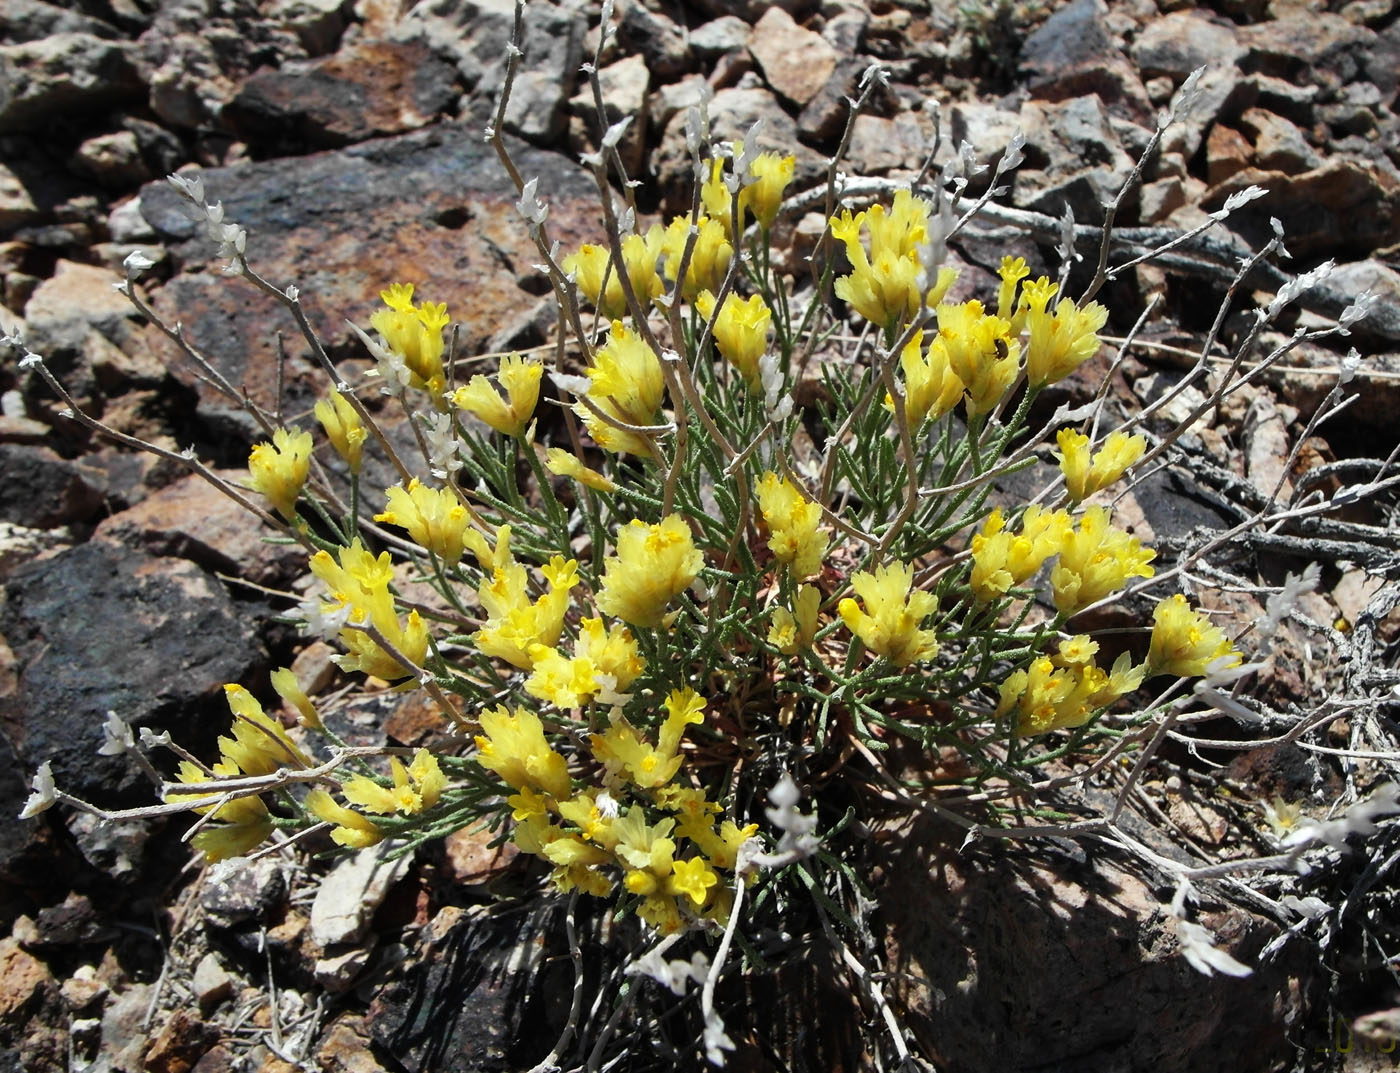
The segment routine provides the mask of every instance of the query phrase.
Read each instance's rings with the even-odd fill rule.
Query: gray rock
[[[663,131],[674,117],[692,107],[697,106],[710,95],[710,87],[704,76],[697,74],[690,74],[678,81],[661,85],[651,94],[648,104],[648,117],[652,130]]]
[[[80,463],[61,458],[48,447],[0,443],[0,519],[26,528],[47,528],[91,519],[101,506],[103,495],[100,473]]]
[[[98,755],[108,710],[117,710],[131,725],[177,730],[185,746],[201,750],[228,727],[230,718],[221,685],[245,680],[264,658],[248,604],[235,606],[220,582],[190,562],[152,557],[103,542],[89,542],[18,568],[7,583],[8,599],[0,609],[0,631],[15,653],[15,687],[0,698],[0,725],[18,752],[21,769],[31,770],[49,760],[58,783],[74,794],[109,807],[151,803],[151,786],[124,758]]]
[[[893,119],[861,114],[855,121],[847,156],[853,170],[862,174],[883,174],[896,169],[918,170],[932,147],[933,124],[931,118],[922,112],[902,112]]]
[[[1188,110],[1178,108],[1178,117],[1167,130],[1162,140],[1162,152],[1179,154],[1189,161],[1196,155],[1212,126],[1233,111],[1238,100],[1249,95],[1249,90],[1243,88],[1243,79],[1235,67],[1221,68],[1208,68],[1197,84],[1197,94],[1194,105]],[[1180,104],[1179,95],[1174,95],[1173,104]]]
[[[144,243],[156,239],[156,234],[140,211],[140,197],[133,197],[116,205],[109,214],[107,225],[112,241],[119,244]]]
[[[345,944],[355,943],[365,935],[375,912],[393,886],[407,874],[412,862],[410,856],[402,855],[392,861],[385,860],[388,846],[381,843],[340,860],[322,882],[313,901],[310,916],[310,933],[313,942],[323,950]]]
[[[690,31],[688,36],[691,49],[699,57],[712,59],[724,53],[747,46],[752,33],[750,25],[738,16],[728,15],[706,22]]]
[[[294,31],[310,56],[325,55],[334,51],[346,27],[348,18],[354,5],[350,0],[275,0],[268,11],[268,16]]]
[[[19,177],[1,162],[0,165],[0,231],[12,231],[36,222],[41,216],[40,211],[29,191]]]
[[[532,4],[526,10],[525,55],[514,85],[506,119],[507,129],[529,139],[547,141],[562,135],[566,123],[565,104],[574,91],[582,58],[586,22],[582,15],[544,4]],[[466,81],[484,101],[493,102],[504,80],[505,59],[513,25],[514,0],[420,0],[392,31],[395,41],[419,40],[456,64]]]
[[[280,909],[287,895],[287,882],[276,856],[270,855],[258,859],[232,858],[214,863],[199,894],[207,925],[228,930],[247,924],[267,924]]]
[[[1256,108],[1245,111],[1239,120],[1240,128],[1253,139],[1255,161],[1262,168],[1291,174],[1309,170],[1321,164],[1321,157],[1308,142],[1300,129],[1286,119],[1265,110]]]
[[[838,138],[843,131],[850,112],[849,99],[858,96],[858,82],[870,63],[864,58],[852,57],[839,60],[833,72],[819,91],[798,114],[797,132],[807,140],[826,143]],[[897,102],[892,92],[877,89],[872,100],[871,114],[888,114],[896,109]]]
[[[136,134],[129,129],[96,136],[85,141],[78,147],[70,161],[72,169],[92,179],[101,186],[120,189],[135,186],[150,179],[152,175],[145,163]]]
[[[638,0],[628,0],[619,7],[621,16],[617,25],[617,40],[624,52],[643,59],[653,75],[659,80],[670,80],[691,69],[693,58],[686,37],[673,21],[664,14],[650,11]]]
[[[18,44],[37,41],[59,34],[78,33],[113,39],[121,36],[118,30],[110,24],[76,10],[39,0],[0,0],[0,26],[4,26],[4,37],[7,44]]]
[[[192,978],[192,982],[196,997],[203,1008],[210,1009],[233,993],[234,985],[233,979],[223,967],[216,955],[211,952],[205,954],[196,965]]]
[[[598,73],[600,90],[609,127],[627,116],[633,120],[624,133],[618,149],[629,175],[638,176],[641,172],[648,128],[647,108],[649,103],[650,75],[646,61],[640,55],[632,55],[603,68]],[[573,118],[570,125],[570,143],[577,153],[591,152],[599,147],[605,128],[600,127],[591,88],[586,86],[569,102]]]
[[[136,62],[136,46],[130,42],[109,40],[90,33],[68,32],[21,44],[0,46],[0,132],[37,129],[59,117],[67,119],[76,114],[115,109],[139,96],[144,86]]]
[[[1232,70],[1247,50],[1238,42],[1235,24],[1205,11],[1194,9],[1171,13],[1149,21],[1132,44],[1131,57],[1146,76],[1169,76],[1178,84],[1197,68],[1204,66],[1218,70]]]
[[[1027,136],[1028,162],[1039,166],[1015,173],[1018,203],[1059,217],[1068,203],[1079,221],[1094,221],[1102,215],[1102,203],[1115,197],[1132,170],[1134,163],[1121,146],[1102,102],[1093,96],[1056,104],[1025,103],[1021,111],[1021,125]]]

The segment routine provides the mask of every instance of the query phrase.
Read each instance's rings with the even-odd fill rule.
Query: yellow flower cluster
[[[1072,615],[1121,588],[1129,577],[1151,578],[1155,572],[1149,564],[1155,557],[1155,551],[1144,548],[1135,537],[1110,525],[1108,508],[1094,507],[1086,511],[1075,530],[1065,535],[1061,543],[1058,561],[1052,570],[1050,578],[1056,609],[1067,615]]]
[[[544,367],[538,362],[526,360],[517,353],[503,358],[497,378],[507,394],[504,399],[483,375],[477,375],[453,393],[452,400],[456,407],[471,413],[501,434],[517,438],[524,436],[537,404]]]
[[[397,757],[390,757],[391,776],[390,785],[363,775],[350,776],[340,787],[342,795],[361,811],[339,805],[326,790],[318,788],[309,792],[305,800],[305,807],[320,820],[335,825],[330,833],[333,841],[348,848],[365,848],[381,841],[385,835],[382,828],[366,817],[363,812],[379,815],[415,815],[435,807],[446,785],[446,779],[435,757],[425,749],[419,749],[407,768]]]
[[[685,276],[679,287],[681,297],[692,304],[703,291],[719,292],[735,250],[728,238],[727,222],[701,215],[694,224],[696,236]],[[666,228],[662,244],[665,276],[674,283],[680,273],[686,247],[690,242],[692,226],[689,216],[677,216]]]
[[[989,603],[1032,578],[1049,558],[1058,553],[1065,539],[1073,531],[1073,522],[1064,511],[1047,511],[1037,505],[1030,505],[1023,514],[1019,534],[1006,531],[1002,510],[995,509],[971,542],[973,562],[969,583],[974,596],[980,603]]]
[[[510,549],[510,526],[501,526],[494,551],[476,533],[468,537],[487,575],[478,588],[478,597],[487,614],[487,621],[472,638],[477,648],[487,656],[501,659],[524,671],[533,669],[532,650],[552,648],[559,640],[569,603],[570,592],[578,583],[578,562],[555,555],[539,572],[549,588],[536,599],[531,600],[527,570],[515,558]]]
[[[1061,470],[1065,477],[1067,490],[1073,502],[1080,502],[1117,480],[1127,469],[1141,458],[1146,448],[1145,438],[1116,430],[1111,432],[1098,452],[1091,455],[1089,437],[1066,427],[1057,434]]]
[[[848,209],[830,221],[831,236],[844,244],[853,271],[835,282],[835,293],[873,324],[888,329],[900,321],[913,317],[919,310],[924,299],[925,275],[921,255],[929,240],[928,223],[931,207],[927,201],[915,197],[906,189],[896,193],[890,212],[879,204],[853,215]],[[862,229],[869,235],[869,253],[861,240]]]
[[[1128,653],[1120,655],[1109,672],[1104,672],[1093,660],[1099,646],[1086,636],[1080,635],[1061,642],[1057,656],[1036,658],[1028,670],[1014,671],[1001,686],[997,717],[1001,718],[1013,710],[1016,714],[1016,733],[1024,735],[1036,735],[1083,725],[1098,711],[1139,687],[1144,677],[1144,667],[1133,667]]]
[[[763,229],[769,229],[775,220],[787,187],[795,176],[796,156],[765,152],[756,155],[748,164],[747,175],[739,193],[739,228],[744,229],[746,214],[751,213]],[[732,197],[724,181],[725,162],[721,157],[712,161],[709,179],[701,186],[701,202],[708,215],[724,222],[727,230],[731,219]],[[735,142],[730,148],[737,157],[741,152],[742,146]]]
[[[405,528],[415,543],[438,557],[446,567],[455,566],[463,556],[467,531],[470,525],[470,513],[450,488],[433,489],[423,485],[415,478],[410,480],[407,489],[397,486],[386,489],[387,510],[375,516],[375,520]]]
[[[628,312],[622,284],[608,248],[591,244],[583,244],[579,251],[564,258],[560,264],[565,272],[574,274],[578,288],[603,318],[610,320],[621,318]],[[623,262],[635,297],[644,309],[663,292],[664,286],[657,270],[658,259],[662,255],[664,234],[660,225],[654,225],[645,236],[634,234],[626,236],[621,243]]]
[[[673,599],[691,585],[704,565],[704,556],[694,545],[690,530],[680,515],[671,513],[656,525],[633,520],[621,529],[617,538],[615,555],[606,560],[597,605],[604,613],[637,627],[659,627],[667,622],[666,608]]]
[[[687,726],[703,722],[704,701],[691,689],[671,692],[654,744],[616,712],[610,729],[589,739],[594,761],[603,768],[601,785],[575,790],[565,757],[550,746],[539,718],[525,709],[482,713],[478,760],[517,792],[507,799],[517,823],[513,838],[519,847],[552,863],[554,884],[562,891],[578,890],[601,896],[612,891],[620,874],[624,891],[638,898],[637,914],[664,933],[674,932],[696,917],[723,921],[730,902],[719,872],[733,870],[739,847],[756,832],[756,825],[740,828],[731,821],[714,822],[720,808],[697,790],[671,784],[681,765],[680,742]]]
[[[873,652],[886,657],[900,667],[933,658],[937,653],[938,647],[934,631],[919,628],[924,619],[936,610],[937,602],[933,594],[920,590],[912,591],[914,566],[895,562],[888,566],[877,567],[874,572],[856,572],[850,583],[861,603],[849,597],[839,601],[838,610],[847,628]]]
[[[768,546],[778,561],[788,565],[796,578],[805,578],[819,571],[829,543],[827,535],[818,529],[823,516],[820,507],[804,497],[796,485],[772,472],[764,473],[757,486],[757,494],[761,515],[770,535]]]
[[[900,362],[904,376],[905,412],[910,430],[916,430],[927,420],[941,418],[954,409],[964,395],[964,384],[952,370],[941,336],[935,335],[925,353],[922,348],[924,332],[920,330],[915,332],[901,353]],[[885,407],[893,412],[894,406],[893,400],[887,393]]]
[[[268,500],[275,510],[290,522],[295,518],[297,500],[308,476],[313,443],[310,432],[293,432],[280,428],[274,431],[272,443],[259,443],[252,448],[248,464],[251,486]]]
[[[1043,277],[1023,286],[1018,318],[1023,318],[1028,335],[1026,350],[1026,375],[1031,388],[1038,388],[1060,381],[1098,352],[1101,344],[1097,334],[1107,322],[1107,309],[1095,301],[1081,308],[1068,298],[1061,299],[1051,312],[1046,307],[1059,286]]]
[[[795,655],[811,646],[817,632],[821,593],[815,586],[801,585],[798,590],[794,612],[778,604],[772,608],[772,622],[767,641],[785,655]]]
[[[611,478],[585,465],[575,456],[563,448],[549,448],[546,453],[545,466],[552,474],[568,477],[596,491],[605,492],[616,492],[616,484]]]
[[[1220,628],[1212,624],[1200,613],[1192,610],[1183,595],[1176,594],[1159,602],[1153,612],[1154,622],[1147,661],[1150,673],[1187,677],[1204,675],[1213,670],[1222,670],[1240,665],[1241,657]]]
[[[937,307],[938,329],[937,344],[941,344],[946,356],[946,367],[961,382],[966,395],[968,416],[973,417],[990,412],[1005,394],[1016,378],[1019,367],[1020,343],[1012,337],[1010,321],[985,313],[980,302],[974,300],[956,305],[944,304]]]
[[[322,549],[311,557],[310,568],[313,574],[325,584],[328,591],[328,603],[322,605],[322,614],[349,612],[346,624],[338,633],[349,652],[334,660],[345,671],[360,671],[392,682],[413,673],[354,623],[367,623],[416,666],[422,666],[428,650],[428,631],[417,611],[410,612],[405,625],[401,624],[390,589],[394,574],[390,553],[385,551],[375,558],[356,538],[349,547],[340,547],[337,559]]]
[[[713,333],[716,346],[723,357],[739,371],[749,389],[756,392],[761,390],[759,363],[767,348],[767,338],[771,322],[771,312],[759,295],[753,295],[744,301],[731,291],[720,306]],[[704,290],[696,300],[695,307],[700,316],[708,320],[715,315],[715,298],[709,290]]]
[[[220,757],[209,773],[191,760],[182,761],[177,771],[177,781],[187,784],[204,783],[215,777],[235,778],[244,775],[269,775],[279,770],[308,767],[310,762],[302,750],[290,739],[277,719],[266,714],[257,700],[240,685],[224,685],[226,699],[233,714],[232,736],[218,738]],[[211,862],[245,854],[265,840],[273,828],[271,817],[260,795],[235,798],[221,805],[197,806],[195,812],[214,814],[191,841]],[[169,794],[169,802],[194,801],[220,797],[215,793]]]
[[[444,349],[443,331],[450,322],[445,303],[425,303],[415,306],[412,300],[414,289],[413,284],[395,283],[380,294],[388,308],[374,313],[369,320],[392,352],[402,359],[410,374],[410,386],[427,391],[435,400],[441,398],[446,387],[442,358]]]
[[[527,693],[564,709],[577,708],[599,697],[606,703],[621,703],[621,696],[645,668],[634,637],[626,627],[618,624],[605,629],[602,618],[583,618],[573,646],[573,656],[564,656],[556,646],[532,645],[529,654],[534,668],[524,687]]]
[[[322,426],[335,451],[344,459],[352,473],[358,474],[361,468],[363,446],[368,433],[351,403],[340,392],[332,390],[326,400],[318,401],[313,408],[314,415]]]
[[[591,382],[586,398],[592,407],[581,401],[573,407],[597,444],[605,450],[650,456],[649,445],[643,434],[618,427],[606,419],[628,426],[648,426],[656,424],[664,392],[664,378],[657,356],[635,332],[630,331],[619,321],[613,321],[609,342],[595,352],[593,366],[585,370]]]

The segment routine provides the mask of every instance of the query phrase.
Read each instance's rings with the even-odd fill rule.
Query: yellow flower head
[[[973,564],[969,580],[975,598],[982,603],[988,603],[1008,593],[1011,588],[1023,584],[1036,574],[1047,559],[1056,554],[1073,527],[1069,516],[1061,511],[1049,512],[1036,505],[1030,505],[1023,514],[1020,534],[1006,531],[1000,509],[994,510],[971,542]]]
[[[413,284],[393,284],[380,294],[388,309],[378,311],[371,316],[371,324],[380,334],[389,348],[403,360],[411,375],[410,383],[417,388],[428,391],[436,399],[441,397],[446,387],[442,359],[444,347],[443,330],[451,323],[444,303],[424,303],[417,307],[412,303]]]
[[[1091,662],[1058,667],[1051,658],[1043,657],[1034,661],[1028,670],[1016,671],[1001,686],[997,717],[1016,711],[1016,733],[1024,735],[1039,735],[1059,729],[1081,726],[1101,707],[1096,697],[1106,682],[1105,673]]]
[[[409,613],[406,624],[401,624],[390,589],[393,573],[390,552],[384,551],[376,558],[370,554],[356,538],[350,546],[339,548],[338,560],[322,549],[310,558],[310,570],[327,586],[329,603],[323,606],[324,611],[349,610],[347,624],[338,635],[350,652],[334,660],[345,671],[358,671],[390,681],[402,678],[413,672],[381,647],[365,632],[352,624],[367,621],[393,646],[420,668],[427,654],[429,637],[427,628],[416,610]]]
[[[785,191],[795,175],[796,157],[792,155],[782,156],[772,152],[759,153],[748,165],[748,179],[740,193],[740,203],[741,213],[746,210],[751,212],[765,230],[771,227],[780,208]]]
[[[767,348],[767,337],[771,322],[771,312],[758,294],[742,301],[734,292],[727,295],[715,321],[713,336],[721,355],[739,371],[749,389],[755,391],[761,391],[759,363]],[[714,315],[715,301],[710,291],[704,290],[697,298],[695,304],[697,312],[707,320]]]
[[[720,288],[733,255],[733,247],[728,238],[726,227],[719,219],[702,216],[696,222],[697,233],[685,278],[680,287],[682,299],[693,303],[702,290],[717,292]],[[689,216],[677,216],[666,228],[662,247],[665,259],[665,272],[668,279],[675,281],[681,269],[681,263],[691,231],[691,222]]]
[[[1088,436],[1066,427],[1057,434],[1061,469],[1065,476],[1067,489],[1072,500],[1079,502],[1115,481],[1142,456],[1146,448],[1145,438],[1116,430],[1107,437],[1098,453],[1091,457]]]
[[[415,543],[439,557],[446,566],[455,566],[462,558],[466,533],[470,525],[469,512],[450,488],[431,489],[413,478],[406,489],[396,486],[386,489],[387,510],[375,516],[375,520],[405,528]]]
[[[1176,594],[1159,602],[1153,612],[1154,623],[1147,660],[1149,673],[1185,677],[1205,675],[1210,669],[1222,669],[1239,666],[1241,658],[1221,629],[1211,623],[1201,614],[1191,609],[1183,595]]]
[[[612,492],[616,490],[616,484],[608,476],[586,466],[576,457],[564,448],[548,448],[544,465],[554,475],[568,477],[596,491],[605,492]]]
[[[340,393],[334,390],[329,393],[328,400],[317,401],[313,413],[322,426],[335,451],[344,459],[352,473],[358,473],[361,467],[363,445],[367,437],[367,431],[351,403]]]
[[[493,771],[516,790],[531,788],[561,799],[570,796],[571,783],[565,758],[550,747],[545,737],[542,723],[536,715],[524,708],[517,708],[512,715],[504,706],[481,714],[480,724],[484,734],[476,737],[479,752],[477,759],[482,766]]]
[[[498,376],[499,382],[506,392],[504,400],[484,376],[474,375],[468,384],[457,389],[451,398],[456,406],[473,414],[499,433],[518,438],[524,435],[537,404],[543,367],[539,362],[527,360],[513,353],[502,360]]]
[[[772,623],[767,640],[785,655],[794,655],[811,646],[817,630],[821,593],[815,586],[801,585],[798,591],[795,613],[777,604],[772,610]]]
[[[645,426],[656,423],[664,393],[664,381],[661,366],[656,355],[637,334],[624,327],[620,321],[614,321],[609,341],[595,352],[593,366],[586,371],[592,383],[586,396],[596,409],[624,425]],[[617,428],[596,415],[580,401],[574,408],[597,444],[607,451],[649,455],[647,443],[641,434]]]
[[[445,779],[436,759],[427,750],[419,749],[415,755],[412,765],[406,768],[396,756],[390,758],[392,784],[386,787],[379,782],[364,775],[353,775],[342,785],[342,792],[347,801],[367,812],[383,815],[400,814],[412,815],[431,808],[436,804],[445,785]]]
[[[276,429],[271,443],[260,443],[254,446],[250,454],[248,466],[251,486],[267,499],[277,512],[290,522],[296,516],[296,501],[308,477],[313,443],[310,432],[294,432],[284,429]]]
[[[272,673],[271,680],[274,689],[283,700],[294,707],[299,714],[302,725],[315,730],[321,729],[323,725],[320,717],[314,705],[301,687],[294,672],[289,668],[280,668]]]
[[[610,265],[610,252],[606,247],[584,244],[578,252],[564,258],[561,265],[565,272],[574,273],[579,290],[592,302],[599,315],[611,321],[627,314],[626,299],[617,270]],[[664,234],[659,225],[655,225],[643,236],[634,234],[624,237],[621,245],[624,265],[635,296],[644,309],[663,292],[664,286],[657,270],[657,263],[662,251]]]
[[[852,215],[848,209],[830,221],[831,235],[845,246],[853,272],[835,281],[835,294],[849,303],[866,319],[885,329],[919,312],[926,283],[920,254],[928,241],[929,202],[914,197],[907,189],[896,192],[892,209],[887,213],[883,205],[874,205],[868,210]],[[861,241],[862,226],[869,235],[869,254]]]
[[[1096,333],[1103,328],[1107,320],[1107,309],[1094,301],[1080,309],[1070,299],[1062,299],[1051,313],[1046,307],[1057,286],[1048,280],[1044,278],[1023,286],[1022,301],[1025,322],[1029,335],[1026,352],[1028,382],[1033,389],[1059,381],[1072,373],[1081,364],[1096,354],[1101,344]]]
[[[864,643],[867,648],[902,667],[934,657],[939,649],[933,631],[920,629],[919,624],[936,609],[936,598],[930,593],[920,590],[912,592],[914,566],[897,563],[877,568],[873,573],[859,571],[851,579],[852,587],[864,606],[849,598],[841,600],[838,610],[848,629]]]
[[[590,701],[601,693],[622,694],[644,670],[645,662],[640,656],[635,639],[626,627],[616,624],[605,630],[601,618],[585,618],[581,623],[572,658],[564,656],[557,649],[534,646],[529,653],[534,665],[525,687],[527,693],[563,708],[576,708]]]
[[[757,486],[757,493],[761,514],[770,534],[768,546],[778,561],[789,565],[795,577],[805,578],[819,571],[829,543],[827,535],[819,530],[822,514],[819,506],[805,498],[797,487],[789,481],[770,471],[764,473]]]
[[[336,825],[331,832],[331,839],[343,847],[360,849],[375,845],[384,838],[380,828],[359,812],[336,803],[326,790],[317,788],[308,793],[304,802],[306,809],[322,821]]]
[[[924,355],[921,350],[924,333],[917,330],[901,353],[901,367],[904,373],[905,413],[911,431],[915,431],[930,417],[936,419],[943,417],[955,407],[964,394],[965,386],[951,368],[946,347],[937,335]],[[885,400],[885,408],[894,412],[894,400],[887,394]]]
[[[578,584],[577,561],[555,556],[539,572],[550,588],[532,602],[528,588],[528,578],[524,567],[511,558],[484,580],[478,590],[478,596],[488,615],[487,623],[473,636],[473,641],[484,654],[504,660],[523,670],[533,668],[532,652],[540,646],[547,650],[556,644],[561,633],[571,590]],[[508,531],[504,538],[508,542]]]
[[[226,684],[224,688],[226,700],[235,718],[232,725],[232,738],[222,737],[218,740],[223,760],[236,766],[237,770],[248,775],[266,775],[283,768],[310,767],[310,760],[290,739],[279,720],[266,714],[257,700],[239,684]]]
[[[1084,513],[1077,530],[1067,535],[1062,542],[1059,561],[1050,574],[1056,608],[1066,614],[1074,614],[1121,588],[1129,577],[1138,576],[1150,578],[1156,571],[1149,565],[1156,552],[1142,547],[1137,539],[1109,524],[1109,510],[1095,506]]]
[[[956,305],[946,304],[938,306],[937,315],[939,328],[938,339],[943,345],[951,371],[963,384],[967,393],[969,417],[986,413],[995,407],[1015,379],[1019,366],[1020,343],[1012,338],[1010,321],[984,313],[981,303],[975,300]]]
[[[671,514],[654,526],[635,519],[618,533],[617,553],[606,560],[601,590],[597,599],[598,609],[635,627],[655,627],[663,625],[667,605],[693,582],[704,565],[703,554],[695,548],[689,528],[679,514]]]
[[[997,307],[997,315],[1008,320],[1013,320],[1016,307],[1016,291],[1018,283],[1029,276],[1029,270],[1024,259],[1019,257],[1004,256],[998,272],[1001,282],[998,294]]]

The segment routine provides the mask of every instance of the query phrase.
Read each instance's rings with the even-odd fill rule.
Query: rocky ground
[[[296,285],[347,378],[367,365],[344,320],[365,320],[387,282],[413,279],[461,323],[461,354],[540,344],[553,332],[553,302],[512,205],[516,195],[481,136],[499,86],[512,12],[507,0],[89,0],[68,5],[0,0],[0,322],[57,369],[80,404],[115,428],[237,470],[255,437],[245,413],[190,372],[173,345],[111,288],[133,249],[157,260],[144,294],[229,380],[288,414],[304,414],[325,385],[283,315],[220,267],[160,176],[199,164],[209,192],[249,234],[249,257],[266,278]],[[1220,240],[1258,243],[1282,220],[1297,272],[1333,258],[1340,267],[1304,302],[1299,322],[1335,313],[1364,288],[1383,300],[1350,339],[1364,354],[1362,398],[1285,470],[1289,447],[1334,379],[1339,351],[1306,345],[1195,428],[1202,486],[1137,497],[1142,531],[1164,540],[1221,520],[1221,499],[1264,492],[1338,459],[1387,456],[1400,442],[1400,12],[1393,0],[1256,0],[958,4],[953,0],[628,1],[599,75],[610,114],[637,116],[622,149],[653,212],[689,199],[684,113],[708,89],[715,136],[739,136],[762,117],[761,145],[798,154],[797,191],[819,184],[862,71],[878,61],[891,79],[855,127],[843,170],[854,177],[913,175],[941,130],[940,165],[964,139],[992,163],[1020,128],[1027,158],[1001,202],[1024,212],[972,230],[956,248],[967,295],[985,289],[1003,252],[1053,270],[1054,221],[1068,204],[1083,224],[1119,189],[1185,77],[1207,64],[1200,109],[1170,132],[1118,219],[1139,238],[1196,224],[1249,184],[1268,188]],[[571,981],[555,907],[511,896],[534,889],[532,872],[471,834],[415,860],[318,861],[288,854],[230,870],[191,865],[177,825],[105,825],[57,811],[0,832],[0,1066],[33,1071],[425,1071],[525,1068],[552,1042]],[[281,662],[329,685],[328,652],[275,622],[273,589],[297,584],[300,556],[264,542],[232,504],[171,464],[84,437],[39,382],[0,365],[0,731],[11,761],[0,768],[0,812],[18,815],[35,766],[48,759],[65,790],[112,807],[146,803],[151,789],[122,759],[98,755],[106,713],[198,743],[223,726],[222,682],[256,683]],[[1137,876],[1081,853],[950,852],[946,834],[917,827],[873,839],[871,875],[890,910],[890,969],[912,1033],[946,1069],[1259,1069],[1337,1064],[1347,1018],[1390,1004],[1358,951],[1345,979],[1322,971],[1306,943],[1292,944],[1247,982],[1185,970],[1153,924],[1163,896]],[[508,125],[523,173],[538,177],[563,245],[599,237],[596,191],[576,160],[597,134],[579,64],[597,47],[596,5],[534,1]],[[1235,265],[1197,261],[1142,269],[1107,292],[1121,336],[1151,295],[1162,297],[1114,386],[1127,404],[1154,398],[1183,374],[1182,350],[1208,329]],[[734,1058],[742,1069],[858,1069],[862,1015],[817,956],[778,969],[779,1010],[762,994],[729,998],[770,1012]],[[1257,844],[1258,812],[1202,803],[1189,776],[1152,784],[1175,829],[1208,847]],[[1296,749],[1246,752],[1222,776],[1247,801],[1302,793],[1338,776]],[[1333,561],[1306,612],[1318,624],[1353,623],[1380,589],[1396,540],[1369,562]],[[345,733],[418,745],[437,729],[425,711],[386,696],[342,710]],[[1272,678],[1295,703],[1336,667],[1324,640],[1300,632]],[[1275,932],[1241,911],[1219,917],[1233,949],[1256,955]],[[778,239],[793,264],[814,236],[812,217],[787,219]],[[1281,276],[1250,279],[1265,299]],[[1387,510],[1367,520],[1395,534]]]

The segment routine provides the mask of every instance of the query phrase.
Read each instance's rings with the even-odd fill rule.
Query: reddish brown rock
[[[837,60],[837,51],[819,35],[798,25],[788,13],[777,5],[768,9],[754,26],[748,48],[761,68],[768,84],[781,96],[799,107],[807,104],[823,87],[835,69]]]
[[[268,148],[285,142],[316,147],[332,147],[418,129],[441,117],[457,102],[456,70],[420,44],[369,41],[347,48],[326,59],[259,72],[250,77],[223,114],[242,138]]]
[[[1250,166],[1252,159],[1252,149],[1247,139],[1238,131],[1232,128],[1217,124],[1211,130],[1206,143],[1208,183],[1213,186],[1224,182]]]
[[[188,1073],[202,1057],[217,1041],[219,1034],[216,1028],[203,1022],[196,1015],[178,1007],[171,1013],[146,1052],[144,1066],[147,1073]]]

